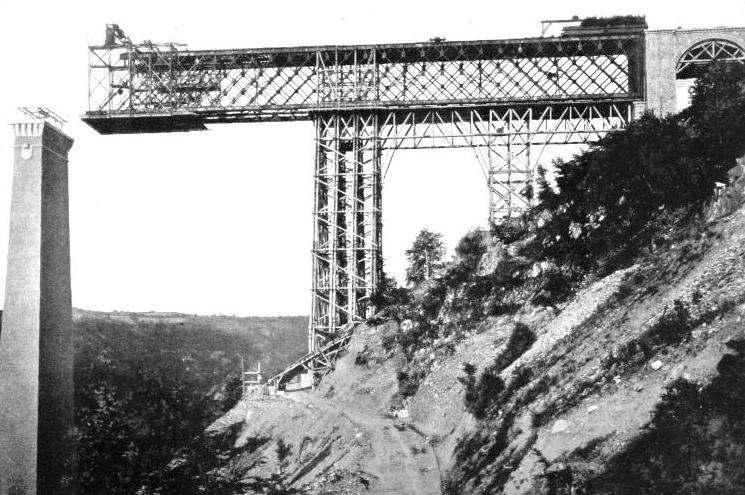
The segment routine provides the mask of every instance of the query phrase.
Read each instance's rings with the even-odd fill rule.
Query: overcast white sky
[[[214,126],[209,132],[165,135],[99,136],[77,119],[87,108],[87,44],[102,44],[106,22],[117,22],[133,40],[184,42],[193,49],[421,41],[440,35],[450,40],[508,38],[540,35],[540,19],[596,15],[645,14],[651,29],[745,25],[745,0],[711,0],[707,2],[592,1],[421,1],[385,0],[368,2],[336,1],[102,1],[0,0],[0,125],[0,287],[4,288],[12,157],[12,135],[7,124],[17,119],[17,106],[49,106],[70,121],[63,130],[76,140],[70,155],[71,228],[73,303],[76,307],[102,310],[171,311],[249,315],[308,314],[309,306],[313,146],[311,122]],[[384,248],[387,270],[401,280],[405,262],[403,253],[422,226],[444,233],[450,249],[468,229],[486,223],[488,195],[475,155],[469,150],[398,152],[384,184]]]

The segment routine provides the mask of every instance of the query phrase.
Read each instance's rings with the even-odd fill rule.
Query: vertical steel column
[[[382,230],[382,143],[380,136],[380,126],[379,117],[376,113],[372,118],[372,161],[370,175],[370,202],[367,213],[369,229],[368,241],[366,242],[367,264],[369,272],[368,276],[370,281],[369,296],[377,289],[383,273]],[[372,315],[373,307],[368,307],[368,317]]]
[[[532,190],[533,172],[530,157],[531,143],[516,143],[507,140],[491,145],[488,150],[489,158],[488,182],[490,198],[490,223],[497,225],[504,219],[518,216],[532,206]]]
[[[363,150],[364,146],[360,136],[362,123],[359,118],[353,117],[349,124],[352,132],[349,147],[352,151],[348,155],[348,179],[347,188],[345,192],[348,199],[346,221],[347,233],[346,246],[346,266],[350,269],[346,272],[348,277],[346,294],[348,315],[359,315],[358,294],[358,287],[365,283],[360,284],[358,252],[361,246],[360,236],[364,234],[364,224],[359,217],[360,212],[364,206],[364,197],[360,197],[363,184],[362,170]],[[355,83],[355,93],[357,88]]]
[[[316,116],[316,157],[314,211],[313,270],[311,319],[309,329],[309,351],[314,350],[337,334],[344,325],[362,320],[371,314],[370,298],[377,286],[382,266],[381,225],[381,157],[377,116],[326,114]]]
[[[315,134],[314,200],[313,213],[313,239],[311,252],[312,256],[312,284],[311,289],[312,299],[309,329],[308,347],[309,351],[315,349],[316,332],[328,324],[328,301],[325,292],[329,271],[328,246],[328,191],[326,154],[324,152],[324,141],[327,124],[321,116],[314,119]]]
[[[518,216],[533,205],[533,163],[531,163],[532,130],[533,126],[531,112],[521,116],[510,115],[507,119],[495,122],[490,118],[489,126],[493,135],[489,137],[487,178],[490,198],[489,213],[490,224],[495,225],[500,223],[503,219]]]

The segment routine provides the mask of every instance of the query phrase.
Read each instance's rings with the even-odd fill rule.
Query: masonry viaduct
[[[649,30],[645,32],[645,78],[644,109],[661,115],[676,112],[676,80],[696,77],[696,67],[701,67],[706,65],[695,61],[705,62],[716,56],[717,50],[727,50],[727,57],[743,62],[743,50],[745,46],[745,28],[721,27],[705,29]]]

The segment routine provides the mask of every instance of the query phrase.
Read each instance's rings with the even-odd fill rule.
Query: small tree
[[[416,238],[411,248],[406,251],[406,255],[409,262],[409,266],[406,272],[406,280],[409,285],[415,285],[431,278],[436,271],[443,267],[442,259],[445,253],[445,249],[442,239],[442,234],[433,232],[426,229],[422,229]]]
[[[391,306],[405,304],[409,302],[409,291],[403,287],[399,287],[395,279],[384,272],[375,290],[371,296],[370,300],[376,312],[384,308]]]

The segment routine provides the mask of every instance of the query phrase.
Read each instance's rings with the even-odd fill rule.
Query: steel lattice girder
[[[102,133],[149,132],[202,128],[205,123],[311,119],[314,111],[323,110],[419,109],[433,107],[449,107],[515,105],[540,102],[567,102],[641,99],[643,84],[643,35],[639,32],[601,36],[411,44],[200,51],[187,51],[174,46],[147,44],[91,47],[89,55],[89,111],[83,119]]]

